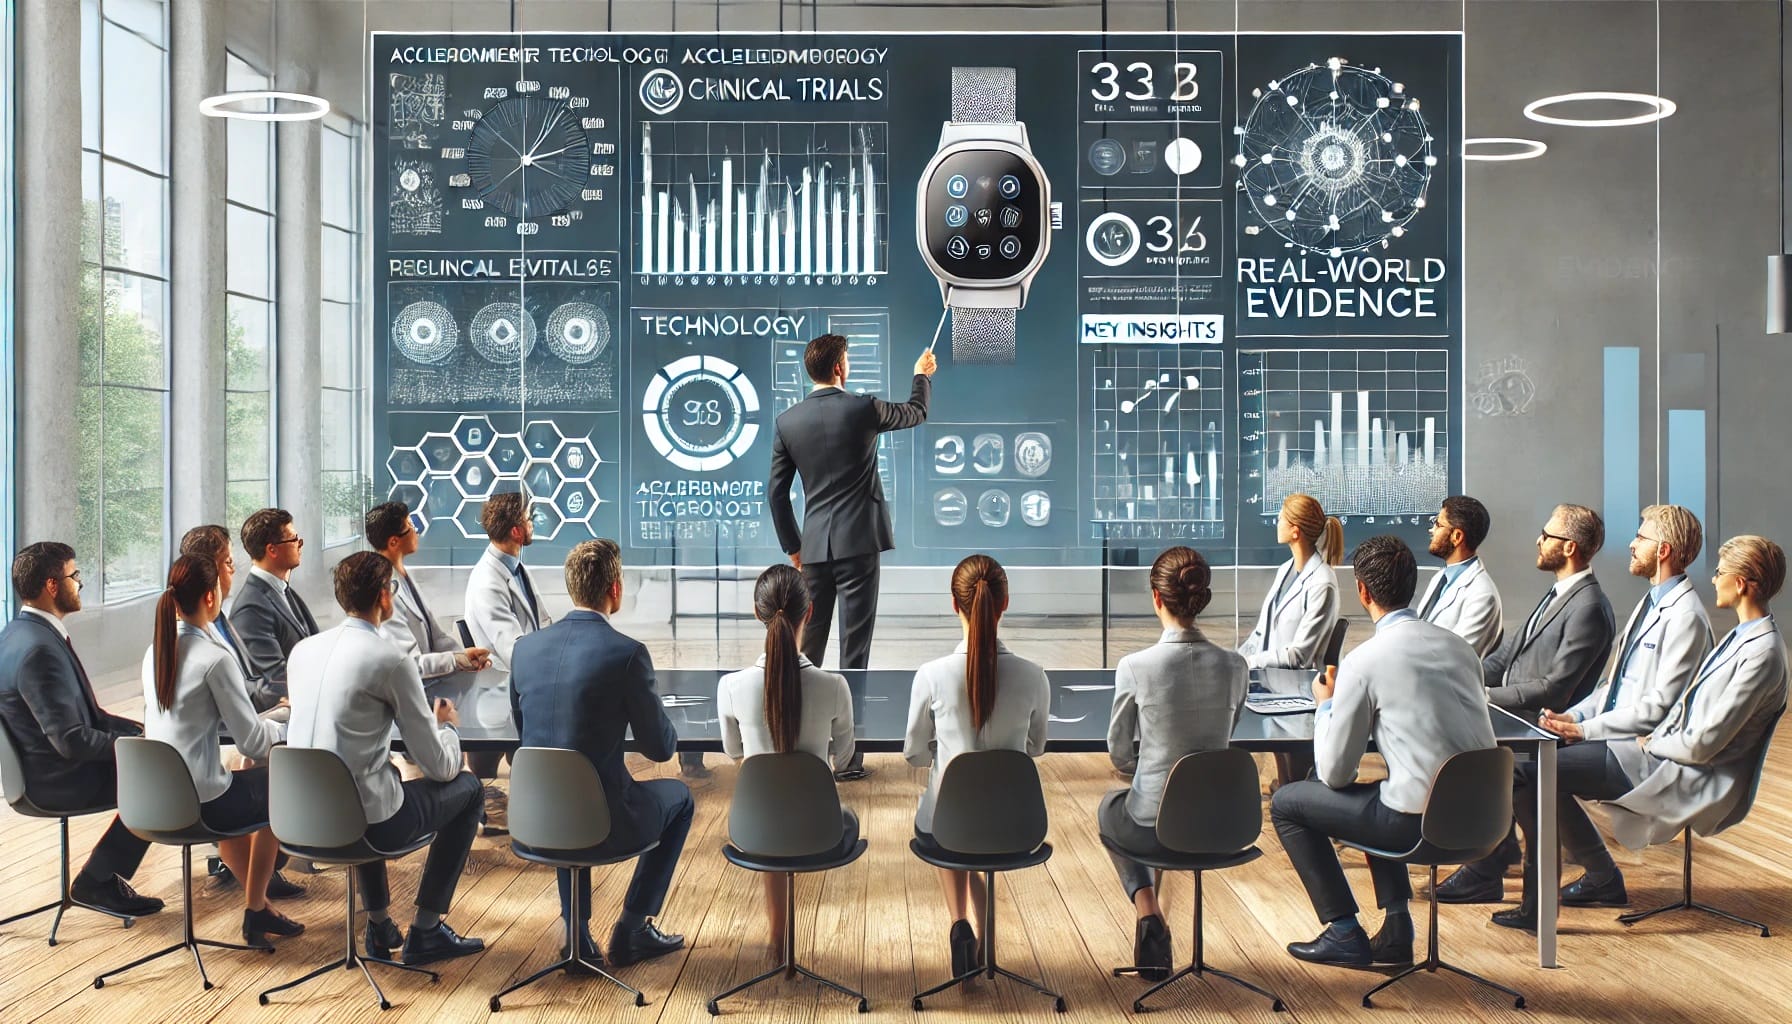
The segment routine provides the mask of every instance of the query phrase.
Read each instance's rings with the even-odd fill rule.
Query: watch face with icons
[[[1043,253],[1048,189],[1035,164],[1022,152],[979,143],[950,147],[936,155],[920,186],[922,246],[941,276],[974,284],[1011,283],[1026,275]]]

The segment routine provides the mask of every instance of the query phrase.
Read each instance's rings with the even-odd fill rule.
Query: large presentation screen
[[[775,418],[809,393],[803,346],[825,332],[848,339],[851,390],[907,401],[914,363],[942,325],[944,273],[966,282],[1025,281],[960,295],[959,305],[1018,308],[1012,346],[943,324],[928,421],[883,437],[875,457],[898,540],[890,564],[947,565],[976,550],[1022,565],[1105,564],[1187,542],[1221,565],[1280,562],[1274,519],[1285,494],[1307,492],[1345,521],[1348,538],[1393,531],[1422,546],[1428,518],[1461,481],[1463,351],[1461,34],[673,34],[416,32],[373,35],[372,294],[376,492],[407,501],[427,518],[429,561],[470,561],[485,544],[478,510],[496,490],[530,495],[537,543],[552,552],[596,535],[617,539],[631,560],[664,564],[760,564],[779,558],[767,488]]]

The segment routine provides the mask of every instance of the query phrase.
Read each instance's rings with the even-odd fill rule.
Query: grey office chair
[[[1350,626],[1350,620],[1342,617],[1335,624],[1325,649],[1321,667],[1339,665],[1345,639]]]
[[[1047,813],[1036,767],[1025,753],[1009,749],[967,752],[953,759],[942,778],[933,816],[934,845],[915,838],[910,848],[922,861],[940,868],[984,874],[988,893],[981,942],[983,965],[917,994],[911,1004],[916,1011],[923,1009],[923,999],[983,974],[992,979],[1001,975],[1053,998],[1056,1012],[1066,1012],[1065,998],[1041,984],[999,966],[996,962],[996,918],[995,874],[1044,864],[1052,856],[1052,846],[1046,842]]]
[[[346,764],[334,751],[281,746],[271,750],[269,772],[271,825],[282,846],[291,856],[309,858],[313,863],[346,866],[345,955],[294,980],[263,991],[257,996],[260,1005],[269,1005],[271,995],[303,984],[332,971],[359,967],[373,989],[382,1011],[391,1005],[366,965],[372,963],[428,976],[432,982],[440,980],[436,972],[388,959],[360,955],[355,947],[354,926],[356,880],[355,865],[397,858],[428,846],[436,836],[432,832],[397,850],[378,850],[365,840],[368,824],[356,784]]]
[[[509,820],[512,853],[525,861],[575,871],[631,860],[658,846],[657,840],[630,851],[592,855],[588,850],[606,841],[611,833],[611,817],[601,782],[593,764],[582,752],[569,749],[526,747],[516,750],[512,762]],[[579,923],[585,919],[581,905],[587,894],[576,884],[571,887],[572,900],[565,922],[567,956],[492,995],[488,1005],[493,1012],[500,1011],[502,997],[529,985],[556,971],[581,972],[602,978],[634,995],[634,1006],[646,1006],[645,995],[582,957],[579,948]]]
[[[1514,1008],[1525,1008],[1523,994],[1444,961],[1439,956],[1437,875],[1440,864],[1467,864],[1489,855],[1504,839],[1512,821],[1513,753],[1505,747],[1460,752],[1447,760],[1434,777],[1422,817],[1420,842],[1407,851],[1389,851],[1345,840],[1343,844],[1369,855],[1400,863],[1427,865],[1430,875],[1429,932],[1427,957],[1375,986],[1363,998],[1363,1005],[1370,1008],[1373,995],[1418,971],[1435,972],[1441,969],[1514,997]]]
[[[793,874],[826,871],[855,862],[868,848],[863,837],[843,852],[843,817],[833,774],[827,762],[807,752],[759,754],[742,763],[731,806],[729,825],[730,843],[723,847],[724,858],[748,871]],[[780,964],[711,998],[706,1005],[710,1015],[720,1014],[720,1001],[777,976],[802,976],[857,1000],[860,1014],[870,1011],[867,997],[796,963],[795,878],[787,888],[785,946]]]
[[[1626,913],[1619,916],[1617,921],[1627,926],[1660,914],[1681,910],[1695,910],[1729,921],[1757,929],[1762,937],[1770,937],[1770,929],[1766,924],[1737,915],[1694,900],[1692,892],[1693,846],[1694,832],[1689,826],[1683,830],[1683,881],[1682,894],[1676,902],[1648,910]],[[1783,706],[1771,719],[1762,737],[1748,791],[1734,819],[1739,822],[1752,807],[1765,766],[1765,762],[1775,730],[1786,710]]]
[[[119,737],[114,746],[119,814],[128,830],[148,842],[181,847],[183,913],[183,940],[95,977],[93,988],[102,989],[107,979],[183,949],[190,952],[206,990],[213,988],[200,955],[200,946],[229,950],[274,953],[271,947],[259,949],[245,945],[195,937],[191,846],[249,835],[267,826],[264,821],[226,832],[205,826],[191,772],[177,750],[165,742],[139,737]]]
[[[1209,966],[1204,959],[1203,875],[1207,871],[1237,867],[1255,861],[1263,854],[1255,844],[1262,831],[1262,806],[1255,763],[1250,753],[1238,747],[1189,754],[1179,759],[1168,777],[1159,807],[1156,829],[1160,850],[1144,854],[1122,848],[1105,835],[1101,837],[1105,848],[1159,871],[1191,871],[1194,877],[1193,914],[1193,962],[1146,990],[1132,1003],[1135,1014],[1148,1011],[1144,1001],[1185,976],[1211,974],[1270,999],[1275,1012],[1286,1010],[1281,998],[1254,983]],[[1140,973],[1141,967],[1114,968],[1114,976]]]
[[[0,726],[0,792],[9,806],[21,816],[58,819],[60,832],[60,879],[59,900],[0,920],[0,927],[54,910],[55,914],[47,943],[53,947],[57,945],[57,935],[64,913],[74,906],[117,918],[128,929],[134,922],[134,917],[76,901],[69,895],[70,883],[69,821],[71,817],[108,812],[115,810],[112,803],[69,810],[47,810],[34,803],[26,793],[22,762],[10,736],[4,726]]]

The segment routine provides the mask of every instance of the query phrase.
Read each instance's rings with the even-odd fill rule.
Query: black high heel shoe
[[[968,921],[959,919],[951,926],[950,941],[952,973],[953,978],[961,977],[980,965],[978,941]]]
[[[269,935],[284,938],[302,935],[306,926],[285,916],[271,907],[258,911],[245,909],[242,930],[244,943],[255,949],[272,949],[273,945]]]

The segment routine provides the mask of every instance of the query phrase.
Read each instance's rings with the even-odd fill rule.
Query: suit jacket
[[[1646,735],[1666,717],[1713,647],[1708,614],[1690,579],[1683,579],[1643,616],[1646,598],[1637,605],[1618,636],[1604,679],[1587,697],[1567,711],[1580,722],[1587,740],[1617,740]],[[1623,670],[1615,706],[1609,711],[1604,710],[1621,662]],[[1635,627],[1636,639],[1628,646],[1624,641]],[[1627,661],[1624,656],[1627,646],[1632,652]]]
[[[1484,684],[1488,687],[1487,700],[1519,716],[1534,715],[1545,709],[1565,710],[1584,698],[1597,683],[1613,641],[1614,621],[1611,607],[1594,575],[1589,573],[1552,602],[1527,640],[1523,623],[1507,634],[1498,649],[1483,662]]]
[[[903,749],[905,760],[914,767],[931,767],[928,783],[919,801],[914,826],[929,833],[939,785],[950,762],[962,752],[998,749],[1020,750],[1037,759],[1044,752],[1048,734],[1051,693],[1047,673],[1037,664],[1014,653],[998,640],[996,665],[997,689],[995,704],[981,730],[973,726],[967,681],[967,645],[962,640],[952,654],[923,664],[914,677]]]
[[[1255,627],[1238,649],[1250,667],[1318,668],[1333,629],[1339,618],[1339,590],[1334,569],[1316,552],[1296,573],[1291,559],[1282,563],[1261,609]]]
[[[1494,651],[1501,637],[1503,622],[1503,610],[1499,592],[1481,559],[1477,557],[1460,575],[1455,584],[1442,594],[1426,619],[1462,637],[1475,649],[1478,657],[1484,658]],[[1434,575],[1420,600],[1411,605],[1415,611],[1425,608],[1430,602],[1434,593],[1444,586],[1445,573],[1440,571]]]
[[[1612,823],[1615,837],[1632,849],[1670,840],[1685,827],[1709,836],[1741,821],[1748,811],[1770,724],[1787,704],[1788,687],[1786,645],[1772,617],[1737,630],[1735,638],[1708,657],[1692,684],[1682,693],[1664,721],[1651,732],[1643,749],[1630,740],[1611,741],[1610,747],[1637,786],[1612,804]]]
[[[1227,748],[1235,725],[1243,711],[1249,685],[1249,670],[1238,653],[1213,644],[1197,629],[1166,629],[1157,644],[1121,658],[1115,670],[1115,690],[1108,733],[1108,751],[1115,768],[1134,774],[1125,802],[1129,816],[1141,826],[1154,827],[1167,779],[1176,762],[1185,754]]]
[[[499,684],[510,676],[513,650],[519,639],[549,625],[552,620],[546,613],[543,596],[536,590],[537,612],[532,612],[527,596],[521,584],[504,563],[495,547],[490,546],[468,574],[464,605],[464,620],[476,646],[490,650],[492,662],[489,671]]]
[[[803,562],[826,562],[894,549],[893,527],[878,473],[876,450],[879,433],[911,428],[926,420],[931,389],[930,377],[916,374],[909,402],[893,405],[874,396],[854,394],[835,388],[818,389],[778,416],[774,427],[769,504],[781,548],[788,554],[800,553]],[[789,491],[796,476],[801,475],[805,497],[804,521],[799,533]]]
[[[657,763],[671,759],[678,739],[656,691],[653,664],[645,646],[617,631],[603,614],[576,609],[559,622],[515,641],[511,702],[522,745],[580,750],[595,766],[611,811],[612,833],[606,845],[624,849],[658,837],[647,833],[647,823],[657,828],[658,803],[633,780],[624,763],[625,737],[631,730],[640,752]]]
[[[284,695],[284,691],[277,691],[267,678],[256,672],[248,657],[241,634],[230,621],[228,614],[221,610],[213,624],[213,632],[231,654],[242,675],[245,687],[252,705],[257,713],[265,712],[274,707]]]
[[[301,599],[291,602],[257,574],[250,572],[244,574],[239,593],[230,610],[230,623],[255,676],[262,677],[264,693],[272,693],[274,701],[287,696],[287,659],[297,642],[320,632],[317,623]],[[289,589],[288,593],[297,598],[297,591]]]
[[[379,626],[380,634],[397,646],[406,656],[415,660],[426,683],[457,672],[455,657],[463,648],[459,640],[440,627],[421,598],[421,588],[413,592],[414,580],[401,579],[393,601],[393,615]]]
[[[78,808],[115,777],[113,744],[116,737],[142,735],[139,723],[106,713],[97,703],[90,682],[72,650],[52,624],[22,609],[0,633],[0,720],[17,749],[24,769],[26,794],[45,809]]]

